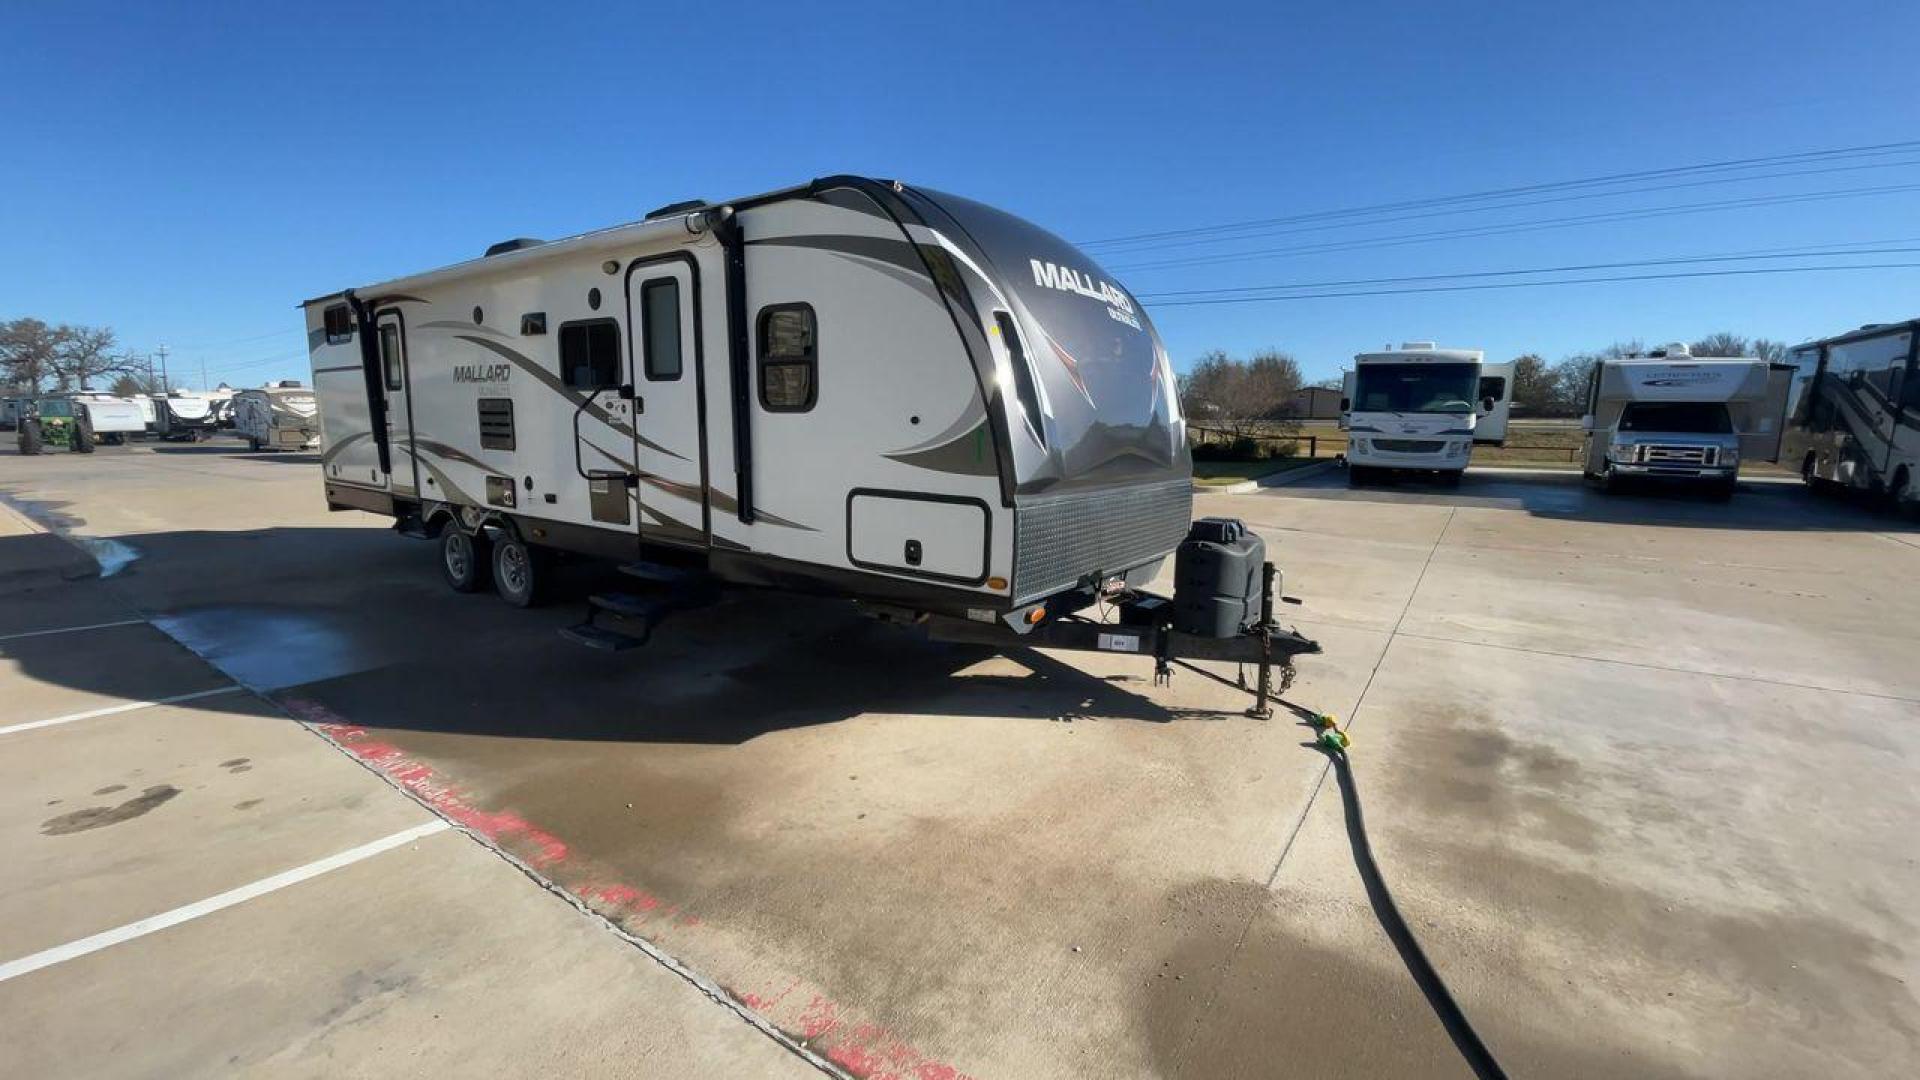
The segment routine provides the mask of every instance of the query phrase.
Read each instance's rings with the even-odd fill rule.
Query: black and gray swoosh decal
[[[571,403],[577,408],[586,403],[587,396],[566,385],[557,374],[536,363],[523,354],[500,343],[466,334],[459,334],[460,339],[482,347],[504,358]],[[617,432],[656,452],[683,461],[688,459],[639,435],[630,425],[618,419],[598,405],[586,405],[587,413],[607,424]]]
[[[885,454],[891,460],[935,471],[968,476],[993,476],[998,474],[997,461],[993,452],[992,439],[987,418],[983,415],[976,419],[972,427],[941,444]]]
[[[351,434],[329,446],[322,456],[321,462],[323,466],[333,461],[342,451],[356,442],[371,437],[371,433],[363,431]]]

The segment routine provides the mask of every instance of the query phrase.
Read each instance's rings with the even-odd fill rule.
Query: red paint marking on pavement
[[[482,810],[429,765],[409,756],[401,747],[375,738],[366,728],[348,722],[319,703],[288,697],[278,703],[361,761],[377,769],[446,818],[502,846],[524,851],[533,866],[549,871],[569,861],[567,844],[512,812]],[[781,1029],[798,1035],[812,1048],[859,1080],[973,1080],[954,1066],[931,1059],[880,1025],[855,1018],[853,1012],[820,992],[811,993],[804,1008],[788,1003],[788,998],[805,983],[797,977],[776,992],[765,994],[731,990],[738,1001]],[[651,921],[656,926],[695,928],[707,925],[697,916],[641,888],[618,881],[605,881],[569,890],[595,908],[627,922]]]

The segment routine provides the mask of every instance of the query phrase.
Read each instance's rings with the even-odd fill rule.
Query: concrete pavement
[[[614,659],[572,648],[552,633],[574,610],[521,612],[440,586],[428,550],[359,515],[323,513],[311,465],[213,448],[0,460],[0,491],[67,530],[128,545],[139,557],[108,582],[73,580],[58,551],[32,541],[33,600],[0,608],[0,628],[47,626],[50,595],[114,596],[158,626],[103,630],[163,687],[199,687],[204,660],[330,735],[383,801],[400,788],[719,986],[751,1011],[856,1076],[1445,1076],[1465,1070],[1379,928],[1356,877],[1336,790],[1301,727],[1241,718],[1236,695],[1187,675],[1155,688],[1138,661],[939,647],[818,600],[746,595],[662,628],[647,651]],[[1338,475],[1251,496],[1199,498],[1195,512],[1243,516],[1266,536],[1323,656],[1307,658],[1290,699],[1351,718],[1355,764],[1382,863],[1430,953],[1513,1075],[1876,1076],[1912,1071],[1920,1020],[1909,897],[1920,884],[1913,820],[1920,689],[1905,659],[1920,641],[1912,528],[1776,486],[1751,486],[1727,506],[1651,496],[1609,500],[1554,477],[1469,477],[1464,488],[1346,491]],[[604,993],[655,993],[643,970],[692,995],[677,1027],[635,1051],[666,1075],[760,1075],[799,1061],[775,1046],[761,1059],[720,1032],[749,1027],[453,832],[209,918],[297,919],[292,902],[394,860],[466,851],[507,876],[436,892],[408,873],[373,891],[361,929],[411,968],[437,969],[445,937],[397,930],[415,919],[487,920],[488,957],[573,933],[619,950],[631,968],[596,968]],[[473,1062],[459,1035],[435,1038],[422,998],[514,1035],[515,1060],[574,1063],[557,1032],[600,1032],[607,1018],[591,992],[509,1023],[486,1010],[504,981],[353,976],[298,948],[276,970],[281,988],[332,987],[347,1011],[288,1012],[268,993],[258,1041],[205,1030],[212,974],[178,997],[183,1037],[154,1060],[205,1071],[228,1041],[268,1072],[321,1045],[340,1071],[393,1072],[348,1016],[376,1005],[434,1067]],[[331,757],[275,766],[276,775],[313,784],[346,758],[237,695],[192,703],[204,733],[167,784],[242,785],[219,761],[273,757],[222,725],[271,726]],[[83,709],[129,689],[24,640],[7,678],[51,709]],[[48,1052],[102,1042],[118,1005],[105,999],[87,1022],[39,1011]],[[113,879],[111,846],[96,869],[78,854],[29,864],[38,881]],[[312,858],[292,823],[233,850]],[[95,836],[167,823],[185,794]],[[101,918],[63,924],[36,943],[124,917],[100,891]],[[56,968],[0,985],[0,1016],[27,1007],[7,992]],[[51,740],[129,715],[25,733]],[[121,952],[138,974],[170,959]],[[54,842],[25,829],[4,851]]]

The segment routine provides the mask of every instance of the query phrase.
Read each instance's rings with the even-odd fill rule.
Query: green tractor
[[[90,418],[84,405],[63,397],[49,397],[22,403],[22,414],[19,419],[17,441],[20,452],[24,455],[36,455],[53,446],[65,446],[77,453],[92,453],[96,444]]]

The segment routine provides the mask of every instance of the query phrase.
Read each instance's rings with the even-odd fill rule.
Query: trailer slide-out
[[[492,585],[510,604],[534,603],[555,552],[617,559],[666,596],[601,595],[570,637],[606,649],[640,644],[665,612],[697,603],[711,583],[769,586],[848,598],[937,629],[962,624],[1020,643],[1047,625],[1077,620],[1102,597],[1126,602],[1151,633],[1109,635],[1108,650],[1178,655],[1170,609],[1139,592],[1190,531],[1191,466],[1169,358],[1138,302],[1078,250],[1028,222],[969,200],[896,182],[837,176],[725,204],[675,203],[630,224],[551,242],[511,240],[454,267],[320,296],[304,305],[321,420],[324,485],[329,506],[393,515],[404,532],[439,540],[442,575],[462,591]],[[1311,642],[1274,629],[1256,609],[1209,649],[1254,661],[1314,650]],[[1233,583],[1243,601],[1259,583]]]

